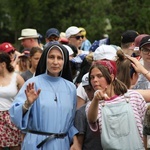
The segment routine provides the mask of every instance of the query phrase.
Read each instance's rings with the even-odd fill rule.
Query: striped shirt
[[[143,138],[143,122],[147,106],[145,101],[141,94],[140,94],[134,90],[128,90],[128,95],[130,96],[129,101],[130,99],[130,103],[133,109],[133,114],[134,112],[137,127],[141,138]],[[127,100],[126,99],[125,95],[122,96],[116,96],[107,101],[105,101],[106,104],[110,104],[122,102]],[[99,106],[97,120],[98,118],[100,133],[102,129],[102,122],[101,109],[102,105],[100,101],[99,104]],[[91,129],[91,130],[96,131],[98,130],[98,126],[97,122],[93,124],[88,123],[90,124],[89,125]],[[86,116],[87,114],[88,110],[91,103],[92,102],[89,102],[86,107]]]

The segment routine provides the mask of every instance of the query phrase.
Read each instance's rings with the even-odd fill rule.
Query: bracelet
[[[30,109],[26,107],[24,103],[23,105],[23,109],[28,111]]]
[[[28,110],[29,110],[29,109],[31,105],[29,104],[27,100],[26,100],[24,104],[23,105],[23,109]]]
[[[31,105],[31,103],[30,105],[27,99],[25,102],[25,105],[28,107],[32,106]]]
[[[149,70],[148,72],[143,75],[145,76],[150,73]]]

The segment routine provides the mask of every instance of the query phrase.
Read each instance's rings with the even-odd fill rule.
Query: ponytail
[[[116,95],[122,95],[127,92],[127,87],[123,82],[116,78],[112,81],[113,88],[114,86],[114,91]]]

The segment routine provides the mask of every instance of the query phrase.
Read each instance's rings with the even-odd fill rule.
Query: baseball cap
[[[115,60],[117,55],[116,54],[116,50],[113,46],[109,45],[102,45],[98,47],[95,51],[93,55],[93,59],[96,60],[101,60],[105,59],[110,60]]]
[[[70,27],[65,31],[66,37],[67,38],[71,37],[70,36],[78,34],[81,30],[80,28],[79,30],[79,28],[75,26],[72,26]]]
[[[51,28],[47,30],[46,33],[46,38],[48,38],[53,35],[54,35],[58,37],[60,36],[60,34],[58,30],[59,29],[53,28]]]
[[[89,84],[89,73],[86,73],[82,78],[82,86],[88,86]]]
[[[136,37],[134,42],[135,44],[134,50],[139,50],[140,42],[141,41],[143,37],[148,36],[148,34],[141,34]]]
[[[121,36],[121,43],[127,43],[134,42],[135,38],[140,34],[136,31],[132,30],[128,30],[124,32]]]
[[[24,48],[21,55],[18,57],[29,57],[30,55],[30,49],[28,48]]]
[[[64,47],[68,50],[69,54],[69,56],[74,54],[74,53],[70,46],[63,44]]]
[[[16,50],[12,45],[11,43],[5,42],[1,44],[0,47],[0,51],[6,52],[7,53],[11,51],[15,51]]]
[[[144,46],[148,44],[150,44],[150,35],[147,36],[142,38],[141,42],[140,43],[140,47],[139,45],[140,49]]]

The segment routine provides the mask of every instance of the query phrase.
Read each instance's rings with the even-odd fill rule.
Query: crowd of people
[[[45,43],[41,43],[41,36],[36,29],[26,28],[21,30],[21,35],[18,39],[23,47],[20,53],[8,40],[0,44],[0,150],[78,150],[104,150],[102,149],[112,150],[116,149],[121,150],[142,150],[150,148],[148,141],[148,135],[150,135],[150,98],[149,94],[150,90],[150,35],[144,33],[140,34],[136,31],[132,30],[127,30],[120,35],[120,45],[115,45],[111,43],[109,37],[96,40],[92,43],[88,38],[86,29],[82,27],[70,26],[65,32],[61,32],[56,28],[50,28],[45,33]]]

